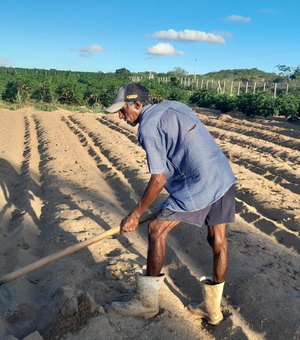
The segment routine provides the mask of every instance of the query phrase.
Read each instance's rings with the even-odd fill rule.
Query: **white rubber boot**
[[[164,279],[163,273],[160,277],[146,276],[141,276],[143,275],[136,276],[136,293],[132,300],[125,302],[113,302],[111,306],[114,311],[122,315],[140,317],[149,318],[153,317],[159,313],[159,291],[161,286]]]
[[[203,276],[200,279],[203,298],[203,302],[196,306],[188,305],[188,309],[191,313],[199,316],[202,318],[207,320],[209,324],[215,325],[219,324],[223,319],[223,315],[221,309],[221,302],[224,286],[224,282],[217,284],[213,284],[213,278]]]

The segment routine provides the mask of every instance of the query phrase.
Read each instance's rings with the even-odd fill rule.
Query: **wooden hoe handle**
[[[45,257],[8,274],[5,275],[0,278],[0,286],[6,283],[14,280],[39,268],[47,264],[63,257],[70,254],[82,249],[92,244],[100,241],[120,232],[120,227],[115,227],[95,236],[88,239],[84,241],[71,246],[65,249],[52,254]],[[140,220],[139,225],[154,218],[158,213],[153,213],[148,215],[144,219]]]

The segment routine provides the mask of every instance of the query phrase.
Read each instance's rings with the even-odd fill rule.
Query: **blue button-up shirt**
[[[188,105],[179,102],[166,100],[158,104],[145,106],[140,116],[138,135],[139,142],[146,152],[148,166],[151,174],[165,173],[167,181],[165,188],[170,195],[162,205],[162,209],[166,208],[176,211],[195,211],[205,208],[222,197],[229,188],[234,184],[236,180],[229,163],[225,156],[206,128]]]

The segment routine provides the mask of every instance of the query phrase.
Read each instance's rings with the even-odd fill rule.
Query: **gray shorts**
[[[228,189],[228,190],[221,198],[212,204],[205,208],[194,212],[179,212],[173,211],[169,209],[165,209],[161,210],[157,217],[158,219],[165,220],[173,220],[182,222],[201,227],[205,224],[209,226],[213,225],[226,223],[230,223],[234,222],[235,218],[235,185],[234,185]]]

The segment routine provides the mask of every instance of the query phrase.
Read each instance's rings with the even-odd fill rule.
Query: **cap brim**
[[[122,108],[125,103],[125,101],[120,102],[114,103],[112,105],[105,109],[106,112],[113,113],[117,112]]]

